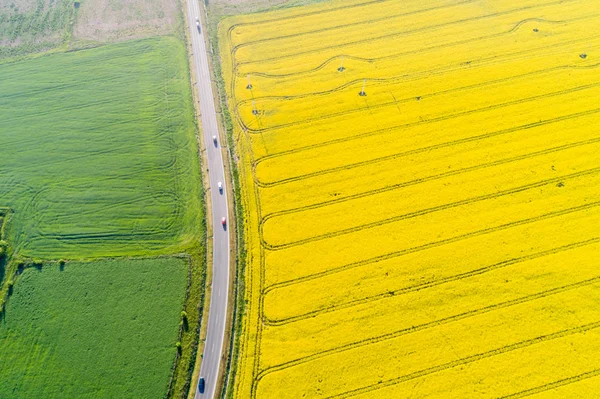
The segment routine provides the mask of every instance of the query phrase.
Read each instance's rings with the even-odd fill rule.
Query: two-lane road
[[[198,0],[187,0],[187,7],[192,48],[195,70],[191,72],[196,74],[197,87],[200,106],[202,130],[207,153],[212,211],[211,217],[213,229],[213,253],[212,280],[207,333],[199,376],[205,379],[205,389],[203,394],[195,386],[195,398],[216,398],[216,388],[223,348],[227,314],[229,283],[230,245],[227,191],[225,185],[226,180],[214,102],[214,98],[204,36],[204,28],[201,33],[197,28],[196,19],[201,17],[201,10]],[[224,217],[228,218],[226,228],[222,227],[221,220]],[[218,182],[222,183],[222,191],[218,187]],[[216,144],[212,138],[217,137]]]

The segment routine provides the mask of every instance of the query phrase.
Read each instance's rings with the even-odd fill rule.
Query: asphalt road
[[[205,379],[205,391],[201,394],[196,386],[195,398],[215,398],[215,394],[223,348],[228,301],[229,281],[230,245],[228,211],[228,205],[225,174],[215,109],[211,78],[204,38],[204,28],[201,33],[197,28],[196,17],[200,18],[202,12],[198,0],[187,0],[190,35],[191,34],[192,48],[196,78],[200,104],[202,130],[207,153],[212,208],[213,244],[212,285],[210,302],[207,333],[200,371],[200,377]],[[227,217],[227,225],[223,228],[221,221],[223,217]],[[218,190],[218,182],[222,183],[222,190]],[[217,136],[216,142],[212,139]]]

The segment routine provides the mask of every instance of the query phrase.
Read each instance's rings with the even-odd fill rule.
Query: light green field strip
[[[0,376],[0,398],[162,398],[166,390],[175,354],[180,315],[185,293],[187,270],[186,262],[172,257],[159,259],[99,261],[91,263],[68,263],[63,267],[55,265],[26,269],[17,281],[0,324]]]
[[[202,227],[201,192],[194,123],[184,46],[177,38],[163,37],[38,58],[0,66],[0,204],[14,209],[6,237],[20,255],[49,258],[109,256],[172,253],[187,245],[200,234]]]

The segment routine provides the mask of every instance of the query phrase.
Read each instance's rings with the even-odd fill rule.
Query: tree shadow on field
[[[0,287],[2,283],[3,284],[6,272],[6,269],[8,261],[8,245],[4,239],[4,225],[7,219],[6,214],[4,209],[0,209]]]
[[[7,259],[6,254],[2,254],[1,256],[0,254],[0,283],[1,285],[4,281],[6,271]]]

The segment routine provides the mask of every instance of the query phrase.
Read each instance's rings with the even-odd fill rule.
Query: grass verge
[[[184,398],[190,387],[196,358],[199,346],[199,337],[204,311],[206,275],[206,253],[204,241],[186,251],[190,265],[188,276],[188,283],[185,303],[180,324],[179,341],[181,346],[174,363],[171,376],[165,396],[169,398]]]

